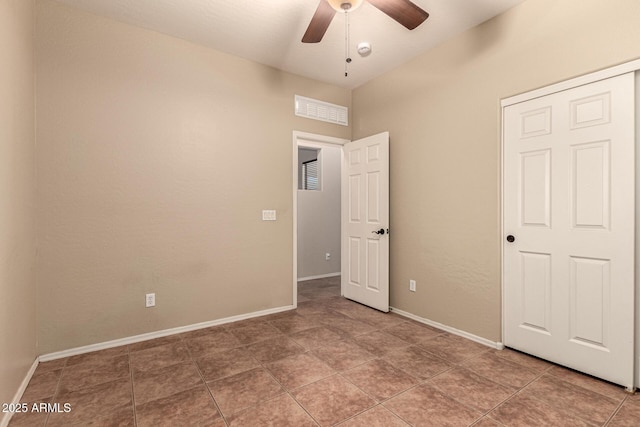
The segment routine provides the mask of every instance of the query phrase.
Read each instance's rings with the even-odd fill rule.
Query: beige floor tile
[[[434,336],[430,339],[422,340],[418,343],[420,347],[441,358],[445,359],[451,363],[459,363],[471,358],[475,357],[490,350],[489,348],[483,345],[458,336],[447,333]]]
[[[283,427],[314,427],[318,425],[300,405],[287,394],[282,394],[245,411],[231,416],[228,419],[230,427],[262,427],[266,426]]]
[[[407,422],[412,425],[441,427],[439,426],[468,426],[480,418],[482,414],[469,408],[455,400],[445,395],[429,385],[424,384],[413,388],[383,403],[383,406]]]
[[[220,352],[239,347],[243,345],[237,338],[230,333],[224,330],[217,330],[209,333],[190,338],[182,339],[189,350],[191,357],[196,358],[200,358]]]
[[[37,367],[34,373],[35,374],[46,372],[54,370],[58,370],[64,368],[69,358],[62,358],[60,359],[52,360],[50,361],[40,362]]]
[[[162,368],[180,363],[190,361],[190,356],[186,346],[181,342],[176,342],[133,352],[130,353],[131,367],[134,373],[150,371],[156,369]]]
[[[497,356],[518,364],[531,370],[541,373],[546,371],[553,367],[553,364],[549,362],[527,354],[506,348],[502,350],[492,350],[491,352]]]
[[[299,353],[303,353],[305,349],[292,340],[283,335],[278,337],[263,341],[247,346],[248,351],[250,351],[257,360],[263,363],[268,363]]]
[[[136,408],[137,427],[178,426],[224,426],[224,422],[205,386],[200,386],[164,398],[148,402]]]
[[[211,382],[207,384],[217,404],[224,415],[228,416],[251,407],[285,392],[279,383],[263,368],[259,368]]]
[[[128,354],[128,346],[121,346],[82,354],[69,357],[66,362],[65,367],[69,367],[73,365],[80,364],[94,363],[99,364],[106,359],[111,359],[114,357],[126,355]]]
[[[21,402],[45,401],[43,400],[53,397],[57,389],[63,369],[40,372],[36,370],[23,394],[21,398]]]
[[[325,345],[330,342],[346,338],[348,336],[340,331],[327,326],[321,326],[306,330],[290,335],[290,338],[305,348],[310,349]]]
[[[392,350],[382,358],[405,372],[415,377],[420,380],[426,380],[448,369],[452,366],[443,359],[436,356],[417,346],[412,346]]]
[[[90,358],[84,359],[82,363],[68,365],[63,369],[58,388],[58,393],[80,390],[85,388],[112,381],[119,378],[130,378],[129,356],[125,354],[120,356],[110,357]]]
[[[131,344],[128,346],[129,352],[139,351],[168,344],[172,344],[180,341],[180,336],[176,334],[164,337],[143,341]]]
[[[494,382],[487,378],[474,373],[463,368],[456,367],[433,378],[428,383],[433,386],[445,394],[472,408],[485,413],[492,409],[512,396],[517,390],[517,388],[504,386]]]
[[[186,390],[205,385],[196,366],[193,362],[185,362],[166,367],[144,372],[135,373],[133,377],[133,385],[135,406],[139,406],[150,401],[160,399]]]
[[[413,344],[419,344],[430,340],[439,335],[442,335],[446,332],[435,328],[412,321],[406,321],[406,322],[388,327],[385,328],[384,331],[397,337]]]
[[[206,382],[207,381],[212,381],[243,372],[259,367],[260,363],[253,356],[251,351],[245,347],[241,347],[234,349],[221,352],[214,355],[203,358],[197,360],[197,364]]]
[[[314,349],[311,351],[331,367],[339,371],[349,369],[359,365],[375,358],[375,356],[368,352],[351,340],[340,340],[331,342],[323,346]]]
[[[410,343],[389,333],[381,331],[375,331],[354,337],[353,339],[356,343],[369,352],[379,357],[381,357],[397,349],[407,347],[411,345]]]
[[[233,335],[243,344],[250,344],[282,336],[282,333],[275,327],[264,321],[257,322],[245,322],[238,325],[228,325],[227,330]]]
[[[49,415],[47,412],[34,411],[32,404],[49,403],[53,402],[53,397],[50,398],[43,399],[36,401],[27,401],[21,398],[21,403],[27,405],[24,411],[20,410],[20,412],[14,412],[8,427],[40,427],[45,426]]]
[[[339,375],[334,376],[324,379],[300,388],[292,392],[293,396],[312,417],[322,426],[330,426],[358,414],[375,405],[374,401],[358,388]]]
[[[556,365],[551,365],[551,366],[547,373],[561,379],[566,382],[573,384],[600,394],[619,401],[628,396],[623,387],[609,383],[581,373]]]
[[[612,419],[606,427],[637,427],[640,423],[640,405],[633,403],[629,402],[625,402]]]
[[[405,323],[408,320],[394,313],[385,313],[375,310],[363,305],[355,303],[348,307],[340,307],[336,308],[336,311],[354,319],[371,325],[377,329],[382,329]]]
[[[339,424],[338,427],[406,427],[410,425],[408,424],[382,406],[378,405],[362,413]]]
[[[505,402],[489,413],[489,417],[507,426],[530,427],[551,426],[574,427],[582,427],[593,426],[584,420],[555,407],[547,404],[528,395],[519,393]]]
[[[484,417],[472,425],[472,427],[504,427],[504,424],[502,424],[488,417]]]
[[[50,413],[47,426],[51,427],[60,426],[68,426],[76,424],[87,425],[95,420],[112,417],[116,414],[133,414],[132,386],[129,378],[124,378],[101,384],[80,390],[57,394],[51,403],[70,404],[70,412]]]
[[[352,319],[346,316],[342,316],[344,318],[334,319],[330,321],[326,320],[322,322],[325,324],[329,324],[333,327],[339,330],[343,333],[353,338],[376,330],[375,327],[367,323],[358,320]]]
[[[379,402],[398,394],[412,387],[417,384],[418,380],[381,359],[376,359],[358,366],[342,373],[343,376],[349,380],[359,388]]]
[[[190,331],[178,334],[176,335],[180,339],[185,340],[220,331],[226,331],[229,325],[233,325],[233,323],[229,324],[224,324],[218,325],[202,328],[195,329]]]
[[[308,352],[290,356],[280,360],[266,364],[265,366],[275,379],[287,389],[292,390],[335,374],[335,370],[330,367],[316,356]]]
[[[566,411],[589,422],[600,425],[607,421],[623,400],[609,398],[587,389],[566,382],[552,375],[544,375],[523,389],[522,394],[531,396],[552,406]]]
[[[302,316],[298,315],[291,315],[289,316],[269,321],[268,323],[273,326],[281,332],[288,335],[292,334],[317,327],[316,323]]]
[[[490,352],[464,361],[459,365],[486,378],[490,378],[493,381],[506,386],[524,387],[540,375],[538,373],[518,364],[497,356],[494,353]]]

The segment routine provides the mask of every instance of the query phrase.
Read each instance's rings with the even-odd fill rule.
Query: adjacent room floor
[[[640,396],[627,394],[622,388],[511,350],[498,351],[393,314],[384,314],[340,297],[338,277],[299,283],[299,309],[291,311],[43,363],[39,365],[22,399],[26,403],[59,403],[61,412],[17,413],[9,426],[68,426],[72,425],[127,426],[357,426],[637,426],[640,419]],[[65,412],[64,403],[70,404],[70,412]]]

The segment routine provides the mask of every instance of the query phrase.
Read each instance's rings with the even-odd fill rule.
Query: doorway
[[[293,258],[293,305],[297,307],[297,281],[303,281],[334,277],[339,277],[341,269],[341,244],[340,240],[341,230],[340,210],[341,198],[341,167],[343,159],[342,147],[349,140],[295,131],[293,135]]]
[[[300,147],[310,149],[325,147],[339,148],[340,160],[340,259],[341,294],[347,298],[385,312],[389,310],[389,132],[384,132],[354,141],[322,136],[294,131],[293,139],[293,305],[297,308],[297,298],[299,238],[298,191],[299,175],[303,175],[302,164],[299,159]],[[321,188],[325,184],[321,178],[317,185]],[[317,173],[322,177],[323,171]],[[323,157],[320,151],[319,160]]]

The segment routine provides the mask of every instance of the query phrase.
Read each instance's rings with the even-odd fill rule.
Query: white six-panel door
[[[389,134],[386,132],[345,144],[342,174],[342,248],[342,292],[345,297],[385,312],[389,312],[389,239],[388,235],[389,219]]]
[[[634,76],[630,73],[505,107],[503,111],[504,195],[503,244],[504,302],[503,337],[505,345],[631,388],[634,382],[634,169]]]

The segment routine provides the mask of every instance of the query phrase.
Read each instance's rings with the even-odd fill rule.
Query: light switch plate
[[[265,221],[275,221],[276,219],[276,211],[274,210],[263,210],[262,213],[262,220]]]

